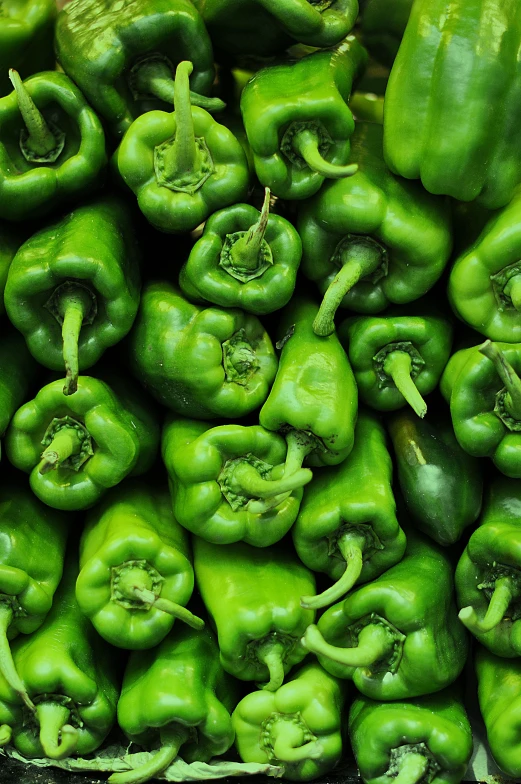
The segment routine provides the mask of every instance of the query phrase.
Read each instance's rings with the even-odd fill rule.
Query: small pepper
[[[54,67],[53,39],[57,7],[55,0],[24,0],[20,2],[3,2],[0,20],[0,97],[6,94],[12,89],[7,75],[9,68],[14,68],[25,78],[31,75]]]
[[[31,385],[37,374],[37,365],[27,349],[22,336],[14,330],[9,330],[3,334],[0,343],[0,437],[3,436],[14,414],[25,400]]]

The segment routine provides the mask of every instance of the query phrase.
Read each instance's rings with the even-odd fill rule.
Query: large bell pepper
[[[127,476],[145,473],[153,464],[159,443],[159,428],[154,416],[141,396],[128,379],[107,376],[109,383],[93,377],[80,376],[76,393],[67,397],[62,392],[63,381],[54,381],[42,388],[34,399],[23,405],[14,415],[6,435],[6,451],[11,464],[30,475],[30,483],[34,493],[43,501],[54,508],[69,510],[85,509],[95,504],[108,489],[118,484]]]
[[[236,736],[235,745],[243,762],[269,763],[283,767],[283,779],[291,781],[308,781],[324,775],[333,769],[340,761],[343,747],[344,712],[347,693],[346,682],[335,678],[328,673],[316,661],[304,664],[274,693],[259,690],[250,693],[239,702],[232,716]]]
[[[0,217],[14,221],[20,221],[48,214],[85,196],[102,184],[107,161],[104,132],[100,121],[77,87],[65,74],[53,71],[39,73],[22,82],[16,71],[9,71],[15,90],[0,100]]]
[[[5,312],[4,303],[4,292],[10,265],[22,241],[20,237],[12,230],[8,223],[0,222],[0,316],[3,316]]]
[[[311,280],[315,281],[324,297],[315,326],[318,335],[328,335],[334,330],[334,317],[338,307],[348,308],[356,312],[368,314],[382,312],[390,303],[403,304],[414,301],[425,294],[441,276],[450,256],[452,241],[449,205],[427,193],[419,183],[408,182],[390,173],[383,160],[382,126],[372,123],[359,123],[351,140],[352,146],[350,161],[358,165],[358,172],[351,177],[325,184],[317,194],[303,205],[299,215],[298,228],[303,243],[302,272]]]
[[[130,330],[138,309],[140,290],[139,253],[132,227],[132,218],[124,204],[111,198],[105,198],[78,208],[63,218],[33,235],[18,251],[10,267],[5,296],[6,309],[11,322],[24,336],[31,352],[39,363],[54,370],[61,370],[65,364],[67,377],[64,392],[67,396],[75,392],[79,370],[85,370],[97,362],[107,348],[120,341]]]
[[[324,572],[337,581],[318,596],[302,597],[303,606],[317,608],[326,606],[340,599],[357,583],[370,581],[401,559],[405,551],[406,539],[396,517],[396,506],[392,490],[392,462],[386,446],[385,431],[374,415],[360,410],[356,426],[354,448],[340,465],[325,468],[316,474],[305,491],[301,509],[292,531],[293,540],[297,553],[306,566],[316,572]]]
[[[300,596],[314,593],[315,585],[314,576],[289,549],[280,544],[267,548],[256,548],[241,542],[223,546],[209,543],[199,537],[193,537],[194,563],[197,586],[217,632],[222,666],[228,672],[241,680],[252,681],[265,681],[261,688],[276,692],[291,668],[306,656],[306,650],[300,643],[300,638],[314,618],[314,611],[300,607]]]
[[[458,619],[454,598],[453,569],[449,556],[436,545],[407,528],[407,547],[403,559],[374,580],[350,593],[344,601],[328,609],[321,617],[317,626],[309,625],[302,642],[306,648],[317,655],[321,664],[336,677],[350,678],[361,693],[377,700],[397,700],[436,692],[451,684],[462,671],[467,656],[468,644],[466,630]]]
[[[55,0],[26,0],[20,1],[4,0],[0,20],[0,96],[7,94],[11,88],[8,77],[8,69],[13,68],[20,72],[23,78],[54,67],[53,39],[57,7]]]
[[[3,334],[0,343],[0,437],[3,436],[14,414],[24,401],[32,383],[37,374],[37,365],[29,352],[21,335],[13,329]]]
[[[249,414],[265,401],[277,370],[277,360],[270,338],[258,319],[238,309],[203,308],[189,303],[173,285],[165,282],[147,284],[143,291],[138,316],[129,337],[129,355],[130,367],[135,376],[156,399],[168,408],[182,415],[204,419],[223,417],[235,419]]]
[[[184,528],[211,542],[222,545],[241,540],[256,547],[266,547],[280,540],[295,522],[302,497],[302,487],[313,478],[310,469],[299,468],[292,474],[284,473],[287,445],[282,436],[255,425],[248,427],[230,424],[212,428],[205,422],[168,417],[163,431],[162,446],[163,461],[169,476],[175,517]]]

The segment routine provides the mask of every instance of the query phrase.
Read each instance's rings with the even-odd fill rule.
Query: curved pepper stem
[[[133,595],[144,603],[153,606],[157,609],[162,611],[180,620],[196,630],[202,630],[205,626],[204,620],[196,616],[183,606],[170,600],[156,596],[151,590],[135,587],[133,591]]]
[[[230,255],[233,268],[242,271],[248,272],[257,269],[259,265],[259,259],[269,218],[270,200],[271,190],[266,187],[264,200],[260,216],[258,221],[234,243],[230,249]]]
[[[504,618],[510,604],[516,593],[515,587],[510,577],[504,577],[496,579],[494,590],[484,618],[480,621],[474,608],[470,606],[463,608],[459,613],[459,618],[469,631],[476,634],[489,632],[497,626]]]
[[[358,169],[358,164],[340,165],[332,163],[326,160],[320,152],[319,147],[320,142],[318,134],[309,129],[302,129],[293,137],[293,147],[296,153],[300,155],[311,170],[329,179],[338,179],[354,175]]]
[[[273,724],[271,731],[271,738],[274,757],[279,761],[291,764],[296,763],[310,759],[317,759],[323,754],[323,747],[321,743],[316,740],[303,743],[304,737],[304,733],[302,727],[294,724],[293,722],[281,719]]]
[[[66,381],[63,389],[64,395],[70,395],[76,392],[79,372],[78,346],[80,331],[85,319],[89,315],[92,308],[92,295],[82,285],[63,293],[59,297],[57,304],[57,309],[62,321],[63,354],[66,371]]]
[[[391,378],[399,391],[406,401],[420,418],[424,418],[427,412],[427,406],[422,396],[418,390],[411,376],[412,364],[412,360],[410,354],[405,351],[392,351],[387,356],[384,361],[383,369],[385,374]]]
[[[281,641],[268,638],[256,648],[256,654],[258,661],[263,664],[268,668],[269,676],[269,681],[258,688],[273,692],[277,690],[282,684],[284,679],[284,671],[283,658],[285,651],[285,646]]]
[[[503,290],[505,295],[507,295],[511,300],[513,305],[516,310],[521,311],[521,275],[518,274],[513,276],[509,279],[505,285]]]
[[[342,253],[342,266],[325,293],[317,315],[313,323],[313,331],[320,336],[327,336],[333,333],[335,329],[334,322],[335,314],[343,299],[361,278],[371,274],[377,270],[382,260],[380,248],[376,244],[372,245],[362,243],[353,243]]]
[[[505,398],[505,406],[512,417],[516,420],[521,420],[521,380],[513,368],[496,345],[488,340],[479,347],[479,351],[491,361],[492,361],[498,374],[503,382],[507,391]]]
[[[10,68],[9,73],[9,78],[15,90],[19,109],[28,132],[27,138],[24,145],[38,157],[44,157],[53,151],[56,147],[56,140],[46,123],[44,118],[34,103],[16,70]]]
[[[7,636],[7,631],[13,619],[14,614],[12,606],[4,602],[0,602],[0,673],[8,684],[19,696],[28,708],[34,713],[35,707],[16,669]]]
[[[12,729],[9,725],[3,724],[5,725],[0,725],[0,748],[10,743],[12,735]]]
[[[78,454],[81,450],[82,442],[76,429],[71,427],[62,427],[56,434],[52,440],[51,444],[45,449],[41,456],[41,461],[38,467],[39,473],[43,475],[57,468],[68,458],[72,455]]]
[[[175,81],[169,64],[163,58],[153,58],[145,60],[133,69],[134,79],[134,88],[136,92],[144,96],[152,96],[164,102],[175,106]],[[204,96],[191,90],[189,90],[191,105],[203,108],[209,112],[215,112],[222,111],[226,105],[221,99]]]
[[[393,784],[416,784],[421,781],[427,770],[428,764],[428,760],[423,754],[417,753],[410,753],[403,756],[399,769],[398,775],[393,779]]]
[[[358,636],[358,645],[353,648],[339,648],[327,643],[316,625],[312,624],[306,630],[305,634],[301,641],[304,647],[313,653],[321,655],[338,663],[351,667],[368,667],[392,652],[393,642],[387,629],[379,625],[369,624],[362,629]]]
[[[179,750],[189,737],[189,728],[179,725],[171,725],[160,729],[160,738],[161,748],[152,758],[149,762],[136,769],[124,772],[114,773],[107,779],[110,784],[144,784],[167,769],[178,756]]]
[[[66,723],[70,717],[70,709],[65,705],[52,701],[41,701],[36,707],[36,714],[40,727],[39,737],[45,756],[51,759],[60,760],[72,755],[76,749],[79,737],[78,729]]]
[[[302,431],[292,429],[286,434],[287,450],[285,464],[284,475],[290,476],[295,474],[301,467],[306,456],[316,449],[318,439]]]
[[[233,483],[241,492],[254,498],[268,499],[281,494],[286,495],[308,483],[312,478],[312,472],[308,469],[300,468],[290,475],[284,474],[284,476],[277,480],[271,480],[262,478],[257,469],[250,464],[245,462],[238,465],[235,469],[233,475]]]
[[[363,565],[363,553],[365,545],[365,536],[350,532],[341,536],[337,542],[338,549],[346,563],[346,567],[341,577],[331,586],[320,594],[313,596],[301,596],[301,607],[308,609],[318,609],[329,605],[345,596],[355,584],[360,576]]]

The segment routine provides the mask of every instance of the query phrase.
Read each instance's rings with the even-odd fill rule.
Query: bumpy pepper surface
[[[0,437],[3,436],[13,415],[25,400],[31,385],[37,374],[37,365],[27,349],[22,336],[14,329],[2,334],[0,345]]]
[[[3,2],[0,24],[0,96],[7,94],[11,88],[8,78],[8,69],[15,68],[25,78],[35,73],[54,68],[53,38],[57,7],[54,0],[25,0],[21,2]]]

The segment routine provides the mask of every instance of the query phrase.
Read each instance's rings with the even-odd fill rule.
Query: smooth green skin
[[[159,428],[154,416],[146,406],[137,390],[125,379],[110,378],[109,383],[93,377],[79,376],[77,393],[66,397],[62,394],[63,383],[61,379],[44,386],[33,399],[17,410],[6,433],[5,446],[8,458],[13,465],[29,474],[32,491],[45,503],[57,509],[72,510],[86,509],[95,504],[107,490],[120,482],[128,475],[136,475],[146,472],[153,464],[159,443]],[[38,467],[43,449],[42,439],[53,418],[69,416],[84,424],[93,439],[94,453],[77,471],[64,467],[59,467],[44,474],[39,474]]]
[[[203,419],[222,417],[237,419],[252,412],[264,402],[277,371],[278,362],[269,336],[257,318],[238,309],[203,308],[189,303],[171,283],[157,282],[144,286],[138,316],[129,337],[129,365],[134,375],[157,400],[171,410],[181,415]],[[237,381],[225,369],[223,363],[223,344],[243,329],[254,352],[257,368],[242,369],[237,367]]]
[[[8,77],[8,70],[12,68],[20,72],[23,78],[54,67],[53,41],[55,20],[58,8],[53,0],[2,0],[2,18],[0,24],[0,96],[5,95],[13,89]]]
[[[21,238],[15,234],[8,223],[0,222],[0,316],[5,315],[4,298],[4,292],[10,265],[21,243]]]
[[[113,570],[135,560],[143,560],[157,571],[163,580],[155,592],[157,596],[185,606],[191,597],[194,580],[188,536],[173,516],[170,496],[166,488],[158,489],[134,480],[128,480],[113,490],[88,514],[80,545],[80,572],[76,586],[76,598],[81,610],[91,621],[98,633],[108,642],[117,647],[132,650],[148,649],[160,643],[173,626],[175,617],[155,607],[135,600],[135,608],[130,609],[122,605],[114,594],[112,582]]]
[[[503,477],[494,479],[488,487],[479,527],[472,534],[458,563],[455,578],[458,608],[471,607],[475,610],[479,621],[483,621],[490,603],[490,595],[478,587],[484,582],[498,584],[493,578],[497,567],[507,566],[515,571],[521,569],[521,502],[519,498],[519,481]],[[510,658],[521,656],[521,621],[517,617],[519,598],[514,595],[501,621],[492,630],[485,632],[475,629],[470,630],[477,640],[493,653],[501,657]]]
[[[336,335],[318,337],[313,331],[312,325],[319,308],[312,300],[299,296],[295,296],[281,313],[279,328],[279,339],[291,334],[284,343],[279,363],[279,369],[268,397],[259,414],[260,424],[268,430],[284,432],[293,429],[309,432],[320,440],[324,449],[317,449],[305,459],[308,465],[334,465],[342,462],[353,448],[358,402],[356,382],[346,355]]]
[[[25,342],[20,334],[13,330],[3,334],[0,343],[0,436],[4,434],[12,417],[25,400],[37,372],[37,366],[26,347]]]
[[[521,315],[508,292],[504,293],[506,282],[521,270],[521,189],[517,188],[510,203],[490,218],[473,244],[463,250],[451,270],[448,288],[449,300],[454,311],[465,323],[492,340],[513,343],[521,343]],[[506,276],[503,281],[495,283],[491,277],[502,273]],[[505,296],[505,301],[498,300],[498,296]]]
[[[234,55],[240,54],[266,56],[280,53],[292,43],[291,39],[317,47],[330,47],[342,40],[354,26],[358,12],[358,0],[334,0],[323,12],[308,0],[194,0],[194,4],[201,13],[216,47],[227,53]]]
[[[125,672],[121,696],[118,705],[118,723],[131,741],[146,747],[154,744],[161,728],[176,724],[194,729],[195,737],[183,744],[180,755],[185,762],[204,761],[224,753],[232,746],[234,734],[230,714],[237,702],[237,687],[220,665],[218,648],[213,634],[207,629],[196,631],[184,625],[174,628],[158,647],[151,650],[132,653]]]
[[[212,46],[201,17],[188,0],[136,0],[122,6],[115,0],[73,0],[62,9],[56,23],[56,55],[65,72],[76,82],[98,114],[103,118],[114,135],[121,138],[136,118],[144,112],[159,108],[165,109],[166,104],[151,96],[138,99],[133,96],[128,83],[128,71],[140,57],[151,53],[162,55],[171,60],[173,68],[182,60],[191,60],[195,68],[191,78],[191,89],[198,93],[208,94],[214,79]]]
[[[349,713],[349,734],[355,758],[363,781],[367,784],[392,784],[396,776],[388,773],[392,751],[406,745],[424,744],[440,768],[429,781],[433,784],[459,784],[465,774],[472,752],[473,746],[471,728],[463,703],[461,691],[456,685],[435,694],[393,703],[375,701],[359,694],[352,703]]]
[[[357,121],[378,123],[383,125],[384,97],[371,92],[355,91],[350,98],[349,105],[354,116]]]
[[[205,422],[178,418],[168,415],[163,429],[162,444],[162,456],[169,478],[175,517],[189,531],[215,544],[226,544],[242,541],[256,547],[266,547],[277,542],[289,531],[297,516],[304,491],[299,487],[280,503],[262,514],[243,507],[235,512],[223,495],[218,480],[226,461],[253,455],[271,465],[280,467],[273,474],[273,478],[281,478],[287,447],[284,437],[255,425],[248,427],[230,424],[212,428]]]
[[[392,65],[397,53],[406,28],[412,5],[414,0],[362,0],[360,29],[362,33],[364,45],[366,45],[373,57],[387,65]]]
[[[383,127],[374,123],[358,123],[351,140],[352,149],[349,163],[358,163],[359,169],[355,175],[324,184],[318,194],[304,204],[299,214],[297,227],[303,243],[302,271],[311,281],[316,281],[320,292],[324,294],[340,269],[330,260],[339,243],[349,234],[372,238],[388,249],[389,272],[375,283],[362,279],[342,298],[341,307],[367,314],[382,312],[390,303],[404,304],[422,297],[439,279],[449,259],[452,246],[451,218],[448,204],[426,192],[419,183],[408,182],[392,174],[384,163],[382,145]]]
[[[450,404],[451,415],[455,435],[461,447],[469,454],[476,457],[490,457],[499,470],[508,477],[521,478],[521,435],[517,432],[511,432],[494,412],[496,394],[505,387],[491,361],[479,352],[479,346],[461,350],[452,356],[445,370],[440,383],[440,388],[444,397]],[[521,374],[521,344],[495,343],[518,375]]]
[[[423,420],[407,407],[388,419],[388,427],[393,446],[399,485],[407,508],[418,528],[442,546],[450,546],[460,539],[465,529],[476,521],[481,509],[483,478],[480,462],[466,453],[459,445],[454,435],[450,418],[446,415],[429,415]]]
[[[243,762],[280,765],[284,767],[284,779],[292,781],[308,781],[330,772],[340,760],[342,752],[342,721],[347,695],[346,682],[337,679],[327,673],[315,660],[302,665],[275,693],[259,690],[250,693],[241,700],[232,714],[233,726],[236,734],[235,745]],[[288,735],[288,746],[298,752],[302,746],[309,744],[311,754],[298,761],[277,756],[273,747],[278,737]],[[302,736],[293,740],[292,724],[302,729]],[[311,756],[318,746],[321,750],[318,759]],[[268,738],[263,737],[267,723],[270,728]]]
[[[37,704],[43,698],[61,695],[71,698],[73,709],[68,722],[77,728],[77,745],[72,753],[81,757],[95,750],[104,740],[116,720],[116,705],[119,694],[119,676],[117,672],[117,658],[110,654],[109,648],[99,637],[89,622],[81,613],[74,597],[74,586],[78,571],[77,564],[72,557],[66,563],[63,579],[55,595],[52,607],[43,624],[29,636],[17,638],[12,647],[16,666],[31,697]],[[13,730],[13,744],[20,753],[29,758],[41,758],[45,756],[39,737],[39,729],[25,709],[17,714]],[[0,678],[0,706],[11,701],[4,681]]]
[[[301,240],[293,226],[284,218],[275,214],[269,216],[264,239],[271,248],[273,263],[262,275],[242,283],[227,272],[219,263],[226,236],[238,232],[246,232],[259,220],[260,212],[249,204],[237,204],[214,213],[206,222],[203,234],[193,247],[179,274],[179,284],[185,296],[198,302],[209,302],[224,307],[238,307],[256,315],[263,315],[280,309],[288,303],[293,293],[302,252]]]
[[[22,221],[46,215],[85,197],[103,183],[107,161],[104,132],[100,121],[78,88],[65,74],[53,70],[34,75],[25,81],[24,85],[33,101],[46,119],[52,119],[66,135],[64,148],[54,163],[32,163],[26,160],[20,151],[19,142],[20,131],[25,128],[19,109],[15,90],[0,100],[0,217],[12,221]]]
[[[318,191],[324,182],[325,176],[311,169],[302,158],[300,164],[292,163],[280,147],[287,127],[294,123],[306,123],[322,126],[331,137],[331,144],[324,156],[328,162],[340,166],[349,163],[350,139],[354,130],[354,120],[347,104],[354,80],[363,70],[367,62],[367,53],[354,37],[350,37],[332,50],[315,52],[297,61],[266,67],[256,73],[243,89],[240,106],[245,129],[252,152],[257,176],[263,186],[269,187],[273,194],[284,199],[307,199]]]
[[[405,178],[421,179],[428,192],[449,195],[461,201],[479,200],[486,208],[495,209],[508,204],[521,177],[518,120],[521,103],[521,77],[517,63],[521,34],[521,6],[506,0],[454,1],[448,8],[445,0],[421,0],[415,3],[387,87],[384,127],[385,157],[390,169]]]
[[[332,539],[346,527],[355,534],[365,533],[376,538],[379,549],[371,546],[364,548],[362,569],[356,583],[369,581],[399,561],[405,552],[406,538],[396,518],[396,506],[392,489],[392,461],[387,448],[385,431],[373,413],[360,410],[355,430],[354,448],[340,465],[326,468],[316,473],[310,484],[306,487],[300,511],[292,532],[293,541],[299,557],[308,568],[328,574],[335,581],[340,579],[346,568],[346,562],[336,547],[332,548]]]
[[[315,593],[315,577],[289,549],[279,543],[269,548],[256,548],[241,542],[223,546],[209,543],[198,537],[193,537],[194,563],[196,583],[217,633],[222,667],[228,672],[241,680],[267,682],[269,674],[268,667],[257,658],[263,642],[278,639],[283,648],[282,659],[285,675],[296,664],[303,660],[307,653],[299,641],[308,625],[313,622],[315,612],[300,607],[300,596]]]
[[[482,647],[478,647],[475,659],[475,665],[478,681],[478,695],[480,710],[486,726],[488,743],[495,761],[506,775],[518,779],[521,775],[521,659],[507,659],[496,656]]]
[[[453,593],[453,569],[448,555],[432,542],[407,528],[407,548],[402,560],[379,577],[349,594],[345,600],[328,609],[320,618],[318,628],[328,643],[341,647],[352,647],[357,641],[348,627],[375,613],[384,619],[405,636],[401,657],[395,672],[391,672],[385,667],[357,667],[336,663],[321,655],[317,656],[322,666],[337,677],[352,679],[356,687],[362,694],[377,700],[397,700],[437,692],[455,681],[463,667],[467,656],[468,644],[466,630],[458,619]]]
[[[375,355],[389,344],[405,341],[411,342],[423,359],[425,364],[414,379],[414,383],[421,395],[426,395],[435,390],[449,358],[452,345],[453,330],[449,321],[441,316],[429,313],[427,308],[421,307],[416,309],[410,307],[387,312],[379,316],[361,316],[349,318],[339,326],[338,335],[347,352],[356,380],[360,398],[366,404],[379,411],[392,411],[409,405],[390,376],[385,375],[385,381],[380,379],[374,359]]]
[[[56,289],[66,282],[79,282],[88,288],[96,298],[98,311],[93,321],[82,325],[78,342],[79,369],[84,370],[95,364],[107,348],[117,343],[129,332],[138,310],[140,294],[139,252],[133,230],[131,217],[125,205],[113,198],[104,198],[78,208],[50,226],[39,231],[22,245],[10,266],[5,295],[5,305],[10,320],[23,335],[32,354],[40,364],[54,370],[63,369],[64,362],[61,323],[45,306]]]

